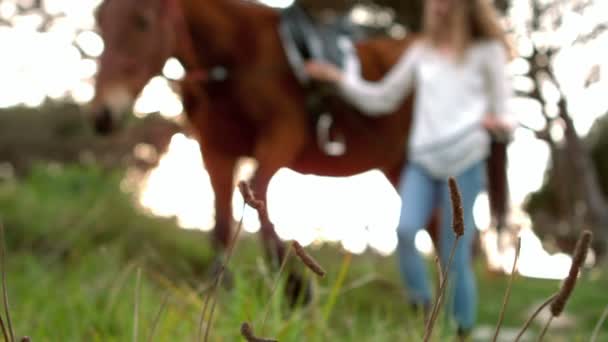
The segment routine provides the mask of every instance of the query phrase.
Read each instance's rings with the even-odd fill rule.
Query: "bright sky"
[[[72,99],[79,103],[87,103],[93,96],[93,77],[97,71],[96,57],[104,50],[103,42],[94,31],[93,10],[101,0],[43,0],[47,14],[64,14],[55,19],[44,32],[39,32],[44,17],[36,13],[15,17],[17,3],[28,4],[31,0],[1,0],[0,5],[0,19],[10,21],[14,26],[0,26],[0,45],[2,52],[0,63],[0,107],[23,105],[35,107],[47,99]],[[399,213],[400,199],[383,176],[377,171],[340,179],[300,175],[288,170],[281,170],[271,182],[269,197],[270,214],[280,235],[285,239],[296,238],[306,245],[315,241],[336,241],[352,252],[359,253],[370,247],[384,254],[390,254],[396,246],[395,229]],[[213,224],[213,195],[195,142],[178,133],[173,139],[168,152],[157,169],[145,180],[141,200],[142,205],[159,215],[169,216],[176,215],[185,228],[210,229]],[[608,78],[606,74],[608,57],[608,34],[603,34],[585,47],[564,48],[556,60],[557,75],[569,97],[578,133],[585,134],[595,119],[608,109]],[[546,144],[535,139],[530,132],[520,129],[509,149],[510,166],[508,171],[513,203],[520,206],[527,194],[540,187],[548,157]],[[182,78],[185,72],[177,60],[171,59],[166,63],[162,76],[152,78],[135,104],[135,113],[140,116],[157,111],[168,117],[178,116],[183,109],[179,96],[172,90],[170,80]],[[577,33],[589,31],[608,12],[608,1],[599,1],[584,15],[566,14],[559,36],[562,41],[574,39]],[[540,127],[543,122],[534,104],[524,99],[514,99],[513,107],[523,122],[532,127]],[[511,69],[516,87],[525,89],[530,82],[518,75],[527,71],[527,64],[522,59],[513,61]],[[564,274],[564,261],[554,268],[548,267],[519,271],[531,275],[558,278]],[[530,245],[530,258],[551,258],[542,249],[529,228],[522,234],[528,237],[523,246]],[[487,226],[486,196],[480,196],[476,210],[476,219],[481,227]],[[583,87],[591,66],[600,65],[600,80],[587,89]],[[251,232],[257,230],[257,222],[251,209],[245,212],[245,229]],[[525,18],[527,9],[524,1],[514,1],[513,18]],[[429,254],[432,248],[427,235],[422,232],[417,240],[418,248]],[[293,0],[264,0],[270,6],[283,7],[291,4]],[[241,216],[242,198],[235,194],[235,219]],[[509,268],[507,254],[494,260],[500,267]],[[255,166],[249,161],[241,170],[243,176],[252,173]],[[354,13],[354,19],[366,21],[368,16],[360,10]],[[524,54],[529,41],[519,41],[520,51]],[[534,39],[548,39],[541,34]],[[560,261],[566,256],[558,255]]]

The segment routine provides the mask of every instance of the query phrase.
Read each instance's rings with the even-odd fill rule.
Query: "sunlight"
[[[5,19],[11,19],[17,12],[17,7],[15,3],[10,1],[4,1],[0,2],[0,17],[4,18]]]
[[[362,6],[356,6],[351,12],[350,16],[352,21],[357,24],[364,25],[369,25],[373,23],[374,17],[373,15],[366,7]]]
[[[569,255],[562,253],[550,254],[545,251],[539,238],[535,235],[530,226],[523,228],[521,233],[522,243],[520,255],[520,260],[518,263],[518,271],[521,275],[532,278],[553,279],[563,279],[567,276],[572,260]],[[514,249],[506,260],[511,260],[505,265],[503,262],[503,266],[510,267],[514,256]]]
[[[76,36],[76,43],[88,56],[95,57],[99,57],[103,53],[104,47],[104,43],[101,37],[97,33],[90,31],[84,31]]]
[[[398,220],[400,200],[390,184],[379,171],[373,171],[347,178],[334,178],[303,175],[287,169],[282,169],[273,177],[268,190],[268,214],[275,224],[277,232],[282,239],[296,239],[304,245],[322,241],[339,242],[346,249],[354,253],[361,253],[370,247],[385,255],[392,253],[396,245],[395,228]],[[175,216],[187,228],[210,230],[213,225],[212,215],[214,198],[196,141],[180,133],[173,136],[168,150],[161,158],[158,167],[151,171],[141,186],[140,204],[155,214],[162,216]],[[234,218],[237,222],[243,214],[244,231],[255,232],[260,230],[256,212],[247,206],[243,212],[243,199],[236,190],[233,197]],[[255,169],[255,163],[249,159],[241,163],[236,179],[250,179]]]
[[[188,138],[179,132],[171,140],[168,151],[161,159],[158,166],[148,174],[143,184],[139,199],[141,205],[155,215],[167,217],[176,217],[181,226],[188,229],[210,230],[214,224],[214,213],[213,206],[214,196],[209,182],[208,175],[203,166],[198,145],[194,140]]]
[[[552,254],[546,251],[537,235],[533,232],[530,219],[520,208],[514,208],[512,218],[514,225],[519,227],[519,231],[518,235],[521,239],[521,246],[520,255],[517,267],[517,272],[523,276],[531,278],[550,279],[564,279],[568,274],[572,259],[569,255],[562,253],[558,253]],[[497,233],[496,229],[493,227],[482,232],[481,237],[481,244],[486,254],[486,258],[489,268],[495,270],[510,274],[512,270],[516,249],[516,237],[510,232]]]
[[[86,54],[97,57],[102,51],[103,43],[97,34],[88,30],[93,24],[90,19],[92,11],[98,2],[83,0],[75,2],[57,1],[45,1],[45,6],[60,12],[65,12],[65,17],[55,18],[46,31],[39,31],[43,18],[39,12],[30,12],[24,15],[15,16],[16,4],[12,1],[3,1],[0,5],[0,16],[11,20],[12,26],[0,26],[0,46],[2,46],[2,58],[0,62],[0,89],[0,107],[4,108],[22,104],[31,107],[36,107],[42,104],[46,98],[60,99],[69,94],[79,103],[88,102],[92,97],[88,82],[96,72],[96,61],[84,58],[75,44]]]
[[[434,246],[431,237],[426,230],[420,230],[416,235],[415,239],[415,243],[416,249],[422,253],[423,255],[428,256],[432,255],[433,252],[434,254]]]
[[[354,253],[362,253],[368,246],[387,254],[392,252],[396,244],[395,230],[399,216],[400,200],[390,184],[379,171],[371,171],[350,177],[337,178],[303,175],[288,169],[282,169],[275,175],[269,187],[268,196],[269,215],[275,224],[278,234],[284,239],[301,238],[307,241],[329,241],[340,242],[344,248]]]
[[[181,63],[177,59],[172,57],[173,58],[168,59],[163,68],[162,74],[169,79],[174,80],[180,80],[184,78],[185,74],[185,70]]]
[[[83,104],[89,103],[93,99],[95,92],[94,86],[89,82],[83,82],[78,83],[71,91],[71,95],[74,100],[78,103]]]
[[[0,64],[0,108],[22,105],[33,107],[41,105],[47,99],[70,99],[82,104],[89,102],[94,96],[93,78],[98,70],[96,59],[104,50],[104,42],[95,30],[94,10],[102,0],[46,0],[42,3],[47,14],[62,16],[54,18],[41,33],[43,17],[37,10],[24,15],[17,15],[17,0],[0,0],[0,17],[12,26],[0,26],[0,45],[3,49]],[[384,256],[394,253],[397,243],[396,228],[399,218],[400,198],[379,171],[372,171],[346,178],[336,178],[309,176],[283,169],[278,172],[269,186],[268,203],[270,216],[276,224],[278,234],[285,239],[298,239],[302,244],[321,243],[337,243],[353,253],[361,253],[371,248]],[[176,217],[184,228],[207,230],[213,228],[214,196],[196,142],[182,134],[176,134],[157,168],[149,173],[141,185],[140,204],[155,215]],[[544,250],[524,214],[518,210],[528,194],[540,188],[549,158],[548,146],[525,129],[518,129],[508,151],[509,163],[508,176],[515,215],[520,222],[523,245],[519,273],[531,277],[561,278],[570,263],[569,257],[562,254],[551,255]],[[583,46],[579,44],[564,47],[557,56],[554,64],[556,75],[569,99],[575,125],[579,134],[586,134],[595,120],[607,110],[608,99],[605,95],[608,89],[608,32]],[[173,89],[172,81],[185,78],[185,69],[176,59],[171,58],[164,65],[161,76],[153,77],[135,101],[134,112],[139,118],[156,111],[169,118],[178,117],[184,110],[179,94]],[[606,19],[607,1],[595,1],[583,15],[568,13],[558,33],[553,35],[542,34],[516,40],[516,45],[522,57],[528,56],[532,49],[532,39],[551,40],[562,45]],[[475,217],[489,261],[495,267],[509,272],[514,252],[512,241],[496,234],[490,225],[486,193],[478,198],[475,207]],[[534,101],[518,98],[511,102],[521,121],[536,129],[541,129],[545,121],[540,114],[540,105]],[[253,233],[260,229],[256,213],[250,208],[243,209],[243,200],[236,190],[233,198],[234,220],[244,216],[244,230]],[[523,58],[518,58],[510,66],[516,89],[529,91],[534,84],[523,75],[529,67]],[[358,6],[350,14],[356,23],[370,24],[389,19],[386,15],[377,18],[363,7]],[[513,2],[511,10],[513,23],[516,27],[529,17],[530,7],[524,2]],[[426,255],[433,253],[429,235],[422,230],[416,237],[416,247]],[[249,179],[255,169],[255,162],[246,159],[241,165],[236,179]],[[292,5],[294,0],[262,0],[265,5],[282,8]],[[598,81],[585,87],[592,66],[597,66],[600,76]],[[557,100],[557,90],[544,83],[543,91]],[[561,139],[563,131],[554,126],[550,134]],[[547,108],[555,110],[555,104],[551,102]],[[396,33],[403,34],[403,29],[395,28]]]
[[[535,138],[531,132],[523,129],[518,129],[515,133],[514,141],[509,145],[507,155],[508,161],[507,174],[509,185],[509,190],[512,203],[516,206],[522,204],[525,200],[529,193],[536,191],[542,186],[544,178],[545,168],[548,164],[550,153],[549,148],[546,143]]]
[[[168,80],[160,76],[152,78],[144,88],[141,94],[136,100],[134,106],[134,114],[139,117],[143,117],[151,113],[158,112],[165,117],[170,118],[177,116],[183,112],[183,107],[180,96],[173,90]]]
[[[294,2],[294,0],[260,0],[258,1],[268,6],[278,8],[285,8],[291,6]]]
[[[278,235],[285,240],[295,239],[305,246],[315,243],[338,243],[351,253],[360,254],[371,248],[382,255],[388,256],[395,252],[397,244],[396,228],[398,223],[401,201],[389,182],[379,171],[371,171],[350,177],[336,178],[304,175],[288,169],[281,169],[271,181],[268,191],[268,210]],[[186,228],[206,230],[213,229],[214,197],[208,175],[204,168],[197,142],[180,133],[172,138],[168,150],[161,158],[158,167],[152,170],[141,185],[140,204],[155,215],[177,217],[179,223]],[[513,222],[521,228],[522,247],[518,271],[523,276],[536,278],[561,279],[567,274],[571,260],[569,256],[560,253],[552,255],[545,251],[539,239],[532,231],[530,221],[518,206],[518,202],[514,202]],[[491,226],[487,192],[482,192],[475,202],[474,217],[481,234],[482,243],[490,268],[510,273],[515,252],[514,241],[509,240],[507,234],[498,235]],[[243,216],[243,230],[254,234],[260,227],[256,211],[249,207],[245,207],[240,193],[235,189],[233,196],[233,219],[238,222]],[[530,177],[530,170],[516,171],[509,169],[509,182],[520,180],[514,190],[513,200],[523,200],[523,194],[540,185],[541,178]],[[415,246],[426,258],[434,254],[434,247],[427,230],[422,230],[416,235]],[[252,177],[257,166],[253,159],[244,159],[239,165],[235,180],[246,180]],[[515,158],[515,162],[531,164],[531,160]],[[510,153],[517,153],[522,146],[515,145]],[[526,177],[522,177],[521,172],[526,172]]]

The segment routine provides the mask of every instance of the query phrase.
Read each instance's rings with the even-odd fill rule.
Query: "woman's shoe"
[[[469,336],[471,335],[471,329],[464,329],[460,327],[458,327],[457,332],[458,341],[464,341],[468,340]]]
[[[432,308],[430,303],[428,302],[422,303],[410,302],[410,307],[413,312],[417,315],[422,311],[422,312],[424,319],[425,325],[430,317],[430,316]]]

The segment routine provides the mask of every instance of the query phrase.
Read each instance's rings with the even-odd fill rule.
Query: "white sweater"
[[[489,155],[490,135],[481,125],[482,118],[489,113],[504,116],[509,115],[508,120],[514,120],[507,108],[507,103],[512,94],[512,90],[506,67],[506,52],[502,44],[496,41],[481,41],[473,44],[466,52],[463,60],[457,61],[442,55],[426,43],[418,42],[408,49],[388,74],[380,82],[370,82],[362,79],[357,58],[351,58],[347,61],[343,80],[338,86],[343,96],[365,114],[373,117],[393,113],[398,109],[412,89],[416,89],[414,114],[409,144],[409,158],[423,167],[434,177],[440,179],[458,175],[472,165],[484,159]]]

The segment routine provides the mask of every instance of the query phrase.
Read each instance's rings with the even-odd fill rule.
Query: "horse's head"
[[[125,113],[130,110],[136,97],[151,78],[160,73],[165,62],[174,51],[176,37],[172,18],[176,0],[104,0],[97,13],[97,20],[105,47],[104,51],[100,58],[100,68],[96,79],[95,96],[92,102],[92,113],[96,132],[102,134],[108,134]]]

